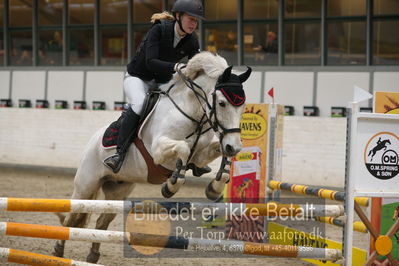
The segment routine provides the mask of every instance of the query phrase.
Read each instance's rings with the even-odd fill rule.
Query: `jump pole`
[[[325,223],[333,225],[340,227],[344,227],[345,225],[345,221],[339,219],[334,217],[315,217],[314,220]],[[353,230],[359,232],[364,233],[368,233],[368,231],[364,223],[360,221],[354,221],[353,226]]]
[[[51,256],[34,253],[24,251],[15,249],[5,248],[0,247],[0,261],[6,262],[23,264],[27,265],[42,266],[93,266],[97,265],[98,266],[102,266],[99,264],[94,264],[67,259]]]
[[[285,245],[278,245],[238,241],[205,239],[193,238],[189,239],[182,237],[153,235],[149,234],[131,233],[90,229],[72,228],[57,226],[38,225],[4,222],[0,224],[0,235],[43,238],[50,239],[69,240],[98,242],[121,243],[127,238],[129,244],[133,245],[144,246],[159,247],[177,249],[184,249],[194,251],[212,251],[222,253],[283,257],[298,258],[307,258],[331,260],[335,261],[342,258],[341,251],[336,249],[327,249]]]
[[[276,190],[281,190],[288,191],[299,194],[309,195],[318,196],[316,197],[327,199],[339,201],[345,201],[345,192],[338,191],[326,189],[319,187],[311,187],[304,185],[293,184],[271,180],[268,184],[269,188]],[[359,205],[367,207],[369,206],[369,198],[365,197],[355,197],[355,200]]]
[[[55,226],[42,225],[7,222],[0,222],[0,235],[15,236],[25,237],[42,238],[49,239],[66,240],[85,241],[90,242],[113,243],[123,243],[125,235],[124,232],[90,229],[75,228],[71,227]]]
[[[232,214],[239,215],[266,216],[297,216],[301,215],[306,217],[325,216],[341,216],[345,213],[343,206],[337,205],[290,204],[282,204],[273,202],[265,203],[206,203],[184,202],[154,202],[150,201],[146,202],[120,201],[91,200],[59,199],[40,199],[18,198],[0,198],[0,211],[18,211],[41,212],[61,212],[84,213],[129,213],[127,212],[142,213],[174,214],[187,213],[201,214],[204,209],[215,211],[214,213],[220,215],[228,215]]]

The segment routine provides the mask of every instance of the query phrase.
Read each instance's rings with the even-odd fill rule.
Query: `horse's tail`
[[[153,24],[157,23],[161,20],[164,19],[171,20],[173,21],[174,19],[173,14],[172,16],[169,12],[165,11],[161,13],[154,13],[151,17],[151,23]]]

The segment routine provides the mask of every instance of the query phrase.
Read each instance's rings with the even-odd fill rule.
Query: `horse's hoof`
[[[175,193],[171,192],[168,187],[167,184],[167,182],[164,182],[162,185],[161,192],[163,196],[163,197],[167,198],[171,198]]]
[[[62,258],[64,254],[64,246],[63,246],[58,243],[57,242],[54,246],[54,252],[52,254],[53,256],[60,257]]]
[[[100,257],[100,253],[98,252],[91,251],[89,255],[87,257],[86,261],[90,263],[97,263]]]
[[[206,197],[210,200],[215,201],[221,197],[222,195],[222,193],[219,193],[214,190],[212,184],[212,182],[210,182],[206,188],[205,191]]]

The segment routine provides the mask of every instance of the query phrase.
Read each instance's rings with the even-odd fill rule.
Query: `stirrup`
[[[126,156],[117,153],[108,157],[103,160],[103,164],[109,168],[115,173],[118,173],[121,168],[123,164],[124,158]]]

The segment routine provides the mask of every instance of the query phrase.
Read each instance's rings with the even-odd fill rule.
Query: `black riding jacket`
[[[199,45],[197,37],[195,33],[186,35],[185,37],[181,39],[175,48],[173,47],[174,35],[175,34],[174,29],[175,21],[168,20],[164,19],[153,25],[142,42],[135,56],[127,66],[127,71],[130,75],[138,77],[143,80],[148,81],[154,79],[158,83],[166,83],[171,79],[174,72],[174,65],[187,55],[188,59],[189,59],[199,52]]]

